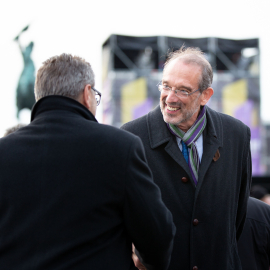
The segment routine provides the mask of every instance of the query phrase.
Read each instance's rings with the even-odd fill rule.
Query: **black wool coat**
[[[147,160],[153,175],[155,183],[160,187],[163,200],[172,213],[177,230],[174,242],[174,247],[171,259],[170,270],[189,269],[210,270],[214,269],[225,270],[241,270],[237,249],[237,239],[240,235],[244,224],[251,179],[250,133],[250,129],[241,122],[229,116],[214,111],[206,106],[207,125],[203,133],[203,155],[199,170],[199,177],[197,187],[194,185],[189,168],[177,144],[175,136],[170,133],[165,123],[159,106],[146,115],[140,118],[123,125],[123,129],[139,136],[142,140],[145,148]]]
[[[97,123],[94,117],[83,105],[72,99],[59,96],[49,96],[38,101],[32,110],[32,122],[27,126],[0,140],[0,270],[43,270],[66,269],[70,270],[101,269],[129,269],[132,263],[131,254],[131,242],[135,243],[141,255],[150,269],[166,269],[169,262],[173,243],[174,227],[171,214],[162,201],[159,188],[153,182],[140,139],[130,133],[108,126]]]
[[[254,198],[250,197],[248,201],[247,213],[246,220],[243,231],[240,238],[238,242],[238,250],[242,265],[242,270],[269,270],[270,266],[270,206],[263,202]]]

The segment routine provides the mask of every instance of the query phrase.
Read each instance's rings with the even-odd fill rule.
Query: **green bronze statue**
[[[17,113],[17,119],[19,116],[19,114],[22,109],[27,108],[31,110],[32,107],[35,102],[34,92],[35,76],[35,69],[33,61],[31,58],[31,54],[33,49],[34,42],[30,42],[28,46],[24,48],[21,46],[20,39],[21,34],[27,30],[29,26],[26,26],[19,34],[14,40],[18,43],[20,50],[22,54],[24,63],[24,67],[19,80],[16,93]]]

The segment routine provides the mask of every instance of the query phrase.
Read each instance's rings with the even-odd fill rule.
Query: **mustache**
[[[165,104],[169,105],[170,106],[174,106],[182,108],[183,107],[183,103],[181,102],[174,102],[168,103],[166,102],[166,98],[167,97],[163,98],[162,102]]]

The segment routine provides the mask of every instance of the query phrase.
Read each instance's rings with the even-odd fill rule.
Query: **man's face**
[[[187,131],[193,124],[196,120],[199,112],[202,98],[200,91],[186,97],[178,97],[173,91],[167,92],[162,91],[160,97],[160,105],[163,116],[164,122],[173,124],[177,126],[184,131]],[[184,63],[182,60],[176,59],[167,65],[163,73],[162,84],[171,87],[174,91],[175,89],[184,90],[189,93],[193,92],[199,88],[199,81],[201,77],[201,68],[196,64],[191,63],[189,64]]]

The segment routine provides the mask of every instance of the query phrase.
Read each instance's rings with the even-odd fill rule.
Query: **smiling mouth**
[[[171,107],[166,104],[167,110],[172,111],[176,111],[181,109],[179,107],[175,108],[176,107]]]

